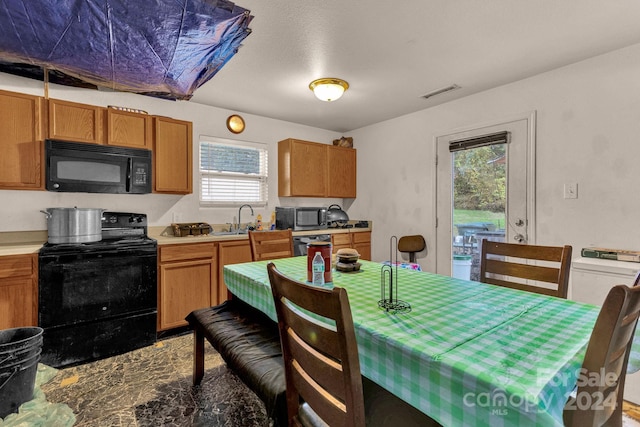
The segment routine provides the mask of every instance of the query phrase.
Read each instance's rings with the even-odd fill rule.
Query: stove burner
[[[157,241],[151,238],[145,237],[140,238],[131,238],[111,239],[94,242],[57,244],[45,243],[40,250],[40,254],[50,254],[74,252],[78,253],[95,252],[107,250],[122,249],[157,245]]]
[[[46,242],[40,252],[49,253],[56,253],[61,252],[76,251],[80,253],[96,250],[102,250],[114,247],[134,247],[144,245],[156,244],[155,240],[147,237],[147,218],[146,214],[120,212],[104,212],[102,219],[102,240],[93,242],[53,244]]]

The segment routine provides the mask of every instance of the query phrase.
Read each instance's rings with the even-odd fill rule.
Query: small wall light
[[[232,115],[227,118],[226,124],[228,129],[228,130],[232,132],[233,133],[238,134],[242,132],[245,128],[245,123],[243,118],[239,115]]]
[[[321,100],[328,102],[338,100],[349,87],[349,85],[346,81],[336,78],[323,78],[312,81],[309,85],[309,88],[313,91],[316,97]]]

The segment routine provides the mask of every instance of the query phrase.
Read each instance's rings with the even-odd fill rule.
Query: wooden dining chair
[[[397,246],[398,251],[409,254],[409,260],[411,264],[416,262],[415,253],[423,251],[426,247],[426,243],[424,237],[421,235],[409,235],[407,236],[402,236],[399,240]]]
[[[620,284],[612,288],[604,302],[597,319],[587,347],[584,361],[578,377],[578,386],[574,394],[568,399],[563,412],[563,419],[566,427],[622,426],[622,405],[627,366],[640,311],[640,297],[639,274],[632,288]]]
[[[285,367],[287,405],[289,426],[308,426],[357,427],[365,425],[363,389],[354,327],[346,289],[338,287],[329,289],[310,286],[285,277],[278,271],[272,262],[267,267],[276,309]],[[321,316],[322,320],[312,317],[308,313]]]
[[[286,230],[268,231],[249,231],[248,235],[250,243],[252,258],[253,261],[269,260],[294,256],[292,232],[290,228]]]
[[[567,294],[572,250],[571,246],[566,245],[562,247],[529,245],[490,241],[484,238],[481,248],[480,281],[486,283],[548,295],[567,299]],[[525,283],[527,281],[542,282],[549,287],[539,284]],[[535,260],[536,264],[530,262]]]

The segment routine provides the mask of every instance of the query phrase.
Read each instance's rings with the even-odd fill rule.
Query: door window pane
[[[506,144],[495,144],[457,151],[452,153],[453,169],[453,261],[453,273],[465,274],[466,270],[460,267],[466,259],[458,255],[471,255],[471,261],[470,277],[459,277],[464,279],[479,280],[480,249],[481,240],[487,238],[491,240],[504,241],[506,213],[506,173],[507,167]]]

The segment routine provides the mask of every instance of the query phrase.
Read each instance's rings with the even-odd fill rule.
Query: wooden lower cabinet
[[[160,245],[159,250],[158,285],[158,330],[160,331],[187,325],[185,317],[193,310],[214,305],[218,302],[217,269],[217,248],[215,243],[208,242],[204,243],[165,245]]]
[[[331,235],[332,240],[333,252],[334,253],[343,248],[352,248],[357,250],[360,255],[360,258],[366,260],[371,260],[371,231],[353,232],[346,231],[342,233],[335,233]]]
[[[352,243],[352,247],[357,250],[360,255],[360,258],[366,260],[371,260],[371,234],[370,230],[365,232],[354,232],[350,233]]]
[[[351,240],[350,233],[347,232],[343,233],[337,233],[331,235],[332,243],[332,250],[335,254],[338,250],[346,248],[351,248]]]
[[[228,291],[224,283],[223,269],[225,265],[250,262],[252,258],[248,239],[194,243],[159,245],[158,252],[158,332],[187,325],[185,318],[190,312],[196,309],[220,304],[229,298]],[[336,233],[331,236],[335,251],[343,247],[352,247],[358,250],[362,259],[371,260],[371,232],[350,232],[346,231],[342,233]],[[3,282],[0,277],[0,287]],[[35,315],[37,321],[37,309]]]
[[[224,264],[225,265],[248,262],[252,261],[252,258],[250,246],[248,239],[246,240],[238,240],[223,242],[219,242],[219,276],[218,281],[219,285],[218,302],[221,303],[228,299],[228,291],[224,282],[223,271]]]
[[[38,322],[37,313],[37,292],[38,288],[37,267],[37,254],[29,254],[25,255],[18,255],[0,256],[0,330],[18,327],[37,326]]]

